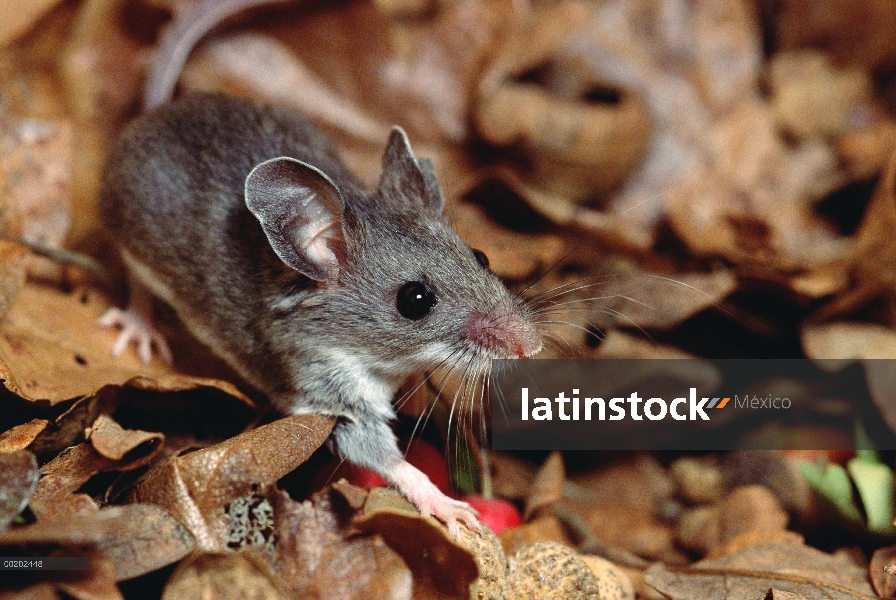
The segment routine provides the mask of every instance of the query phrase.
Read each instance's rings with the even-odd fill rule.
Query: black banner
[[[879,411],[883,403],[896,403],[896,360],[861,360],[740,359],[736,360],[670,359],[624,360],[493,360],[491,396],[492,448],[504,450],[686,450],[777,449],[896,449],[896,437]]]

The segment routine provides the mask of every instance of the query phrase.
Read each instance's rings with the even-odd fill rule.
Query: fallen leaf
[[[286,600],[293,597],[276,578],[272,578],[268,567],[258,564],[248,556],[236,553],[226,554],[205,553],[196,555],[178,565],[166,584],[161,600],[179,600],[183,598],[213,598],[223,600]]]
[[[129,384],[143,389],[176,390],[216,387],[229,394],[247,400],[231,383],[205,378],[197,378],[179,374],[157,360],[145,366],[141,363],[134,352],[127,352],[118,359],[111,357],[111,348],[117,332],[99,327],[96,323],[109,304],[95,291],[81,288],[65,293],[53,287],[30,284],[23,288],[19,301],[0,326],[0,376],[6,389],[27,400],[55,403],[91,395],[104,386]]]
[[[98,553],[76,548],[61,548],[50,552],[44,551],[26,556],[45,557],[86,557],[89,561],[87,570],[73,571],[7,571],[0,586],[0,599],[18,600],[24,598],[38,600],[59,600],[71,598],[75,600],[125,600],[114,579],[114,569],[110,562]]]
[[[344,512],[342,502],[331,493],[316,494],[312,502],[297,503],[284,492],[274,492],[267,495],[274,507],[277,543],[273,555],[269,556],[257,546],[252,549],[254,556],[269,563],[273,572],[290,588],[293,597],[312,597],[324,599],[375,598],[467,598],[467,596],[418,594],[417,590],[428,591],[418,587],[416,573],[412,574],[404,560],[377,535],[358,535],[349,525],[349,515]]]
[[[14,427],[7,431],[0,434],[0,454],[24,449],[28,447],[33,441],[47,426],[49,422],[43,419],[34,419],[26,423]]]
[[[537,542],[557,542],[572,546],[574,545],[562,523],[555,516],[542,516],[517,527],[508,528],[501,532],[500,537],[502,546],[506,554],[511,555],[522,548]]]
[[[129,455],[129,462],[138,462],[143,465],[154,456],[164,440],[164,436],[158,433],[135,430],[125,430],[108,415],[100,415],[88,431],[86,437],[95,450],[101,455],[107,458],[118,461]],[[137,461],[135,455],[138,451],[141,458]]]
[[[645,581],[665,595],[681,600],[700,600],[707,598],[730,599],[763,597],[771,587],[805,596],[811,600],[869,600],[876,597],[868,582],[865,570],[843,555],[830,555],[807,546],[776,543],[768,543],[752,546],[722,558],[700,561],[687,568],[669,569],[658,563],[644,573]]]
[[[0,546],[25,547],[87,547],[100,550],[113,565],[112,576],[115,581],[131,578],[160,568],[181,559],[193,549],[195,542],[191,535],[178,521],[161,507],[145,504],[134,504],[125,506],[112,506],[89,512],[80,512],[75,519],[67,514],[50,514],[29,525],[12,528],[0,533]]]
[[[857,117],[864,110],[870,111],[873,99],[871,74],[859,68],[845,69],[832,65],[828,54],[816,50],[807,49],[775,53],[769,65],[769,80],[772,96],[772,103],[780,121],[792,133],[801,139],[819,136],[844,134],[853,129],[853,122],[861,121]]]
[[[788,516],[773,493],[766,487],[758,485],[736,487],[720,502],[714,505],[694,508],[682,514],[678,521],[676,532],[679,543],[687,549],[706,555],[727,544],[739,536],[750,533],[759,538],[763,536],[772,537],[776,532],[785,530],[789,520]]]
[[[39,475],[36,457],[31,453],[23,449],[11,452],[0,454],[0,533],[20,515],[27,505],[38,483]]]
[[[41,16],[52,8],[60,0],[37,0],[26,5],[22,5],[14,0],[4,0],[0,5],[0,13],[4,14],[3,24],[0,28],[0,46],[6,45],[27,31]]]
[[[877,594],[884,598],[889,598],[896,597],[896,546],[890,546],[876,549],[871,558],[869,566],[869,572],[872,584]]]
[[[100,514],[115,519],[117,514],[116,528],[113,534],[99,541],[95,546],[114,564],[114,576],[116,581],[131,579],[156,570],[180,560],[195,548],[195,540],[188,530],[168,512],[157,506],[149,504],[132,504],[124,506],[112,506],[101,509]]]
[[[133,501],[157,504],[165,508],[184,523],[197,539],[197,548],[208,551],[222,551],[226,548],[227,528],[224,506],[235,498],[245,495],[257,487],[272,484],[304,462],[328,438],[334,422],[332,418],[315,415],[299,415],[281,419],[246,432],[210,447],[170,458],[156,465],[142,477],[130,494]]]
[[[146,456],[138,456],[132,461],[119,461],[101,456],[90,444],[82,443],[63,452],[41,468],[42,477],[31,500],[31,509],[39,518],[56,512],[65,513],[76,513],[84,509],[91,510],[97,507],[89,498],[81,494],[71,495],[97,473],[113,470],[130,470],[145,464]]]
[[[563,488],[566,481],[566,474],[564,465],[563,456],[559,451],[553,451],[546,459],[537,472],[534,479],[528,489],[525,500],[524,515],[524,520],[528,521],[532,515],[548,509],[562,499]]]
[[[828,52],[838,64],[855,65],[871,70],[896,64],[896,17],[886,0],[830,0],[822,6],[812,0],[791,0],[783,5],[776,5],[778,11],[771,27],[775,47],[783,50],[810,47],[819,47]],[[763,0],[762,5],[771,6],[774,2]]]
[[[20,235],[24,240],[47,248],[57,248],[62,244],[71,224],[70,191],[71,187],[72,156],[74,144],[72,123],[68,121],[27,118],[0,119],[0,147],[3,151],[0,161],[0,177],[10,208],[15,211],[21,223]]]
[[[391,548],[401,556],[414,574],[414,598],[468,598],[470,586],[478,577],[476,562],[467,550],[452,540],[445,527],[430,517],[422,517],[418,510],[396,491],[384,488],[372,488],[368,494],[363,513],[352,520],[353,525],[361,531],[379,534]]]
[[[865,371],[869,393],[890,430],[896,432],[896,399],[894,395],[896,374],[887,360],[879,362],[873,359],[889,359],[896,355],[896,332],[891,328],[869,323],[834,322],[823,324],[811,324],[804,327],[802,334],[802,343],[808,357],[819,359],[866,359],[861,361],[862,366]]]

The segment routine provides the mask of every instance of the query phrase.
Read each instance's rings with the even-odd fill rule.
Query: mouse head
[[[377,189],[367,196],[350,189],[340,190],[333,181],[315,167],[291,158],[276,158],[258,165],[246,179],[246,204],[260,222],[275,252],[285,264],[324,286],[326,319],[335,333],[331,337],[344,351],[376,359],[383,373],[400,376],[442,363],[449,367],[475,363],[482,365],[491,358],[529,357],[541,349],[541,339],[522,301],[511,294],[489,269],[485,254],[467,247],[442,216],[443,199],[430,161],[414,157],[405,132],[394,127],[382,160],[383,172]]]

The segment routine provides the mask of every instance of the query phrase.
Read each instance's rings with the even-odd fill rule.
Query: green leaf
[[[893,471],[886,465],[879,462],[874,462],[860,458],[856,458],[847,463],[847,469],[855,484],[866,515],[868,530],[876,532],[888,532],[894,530],[893,522],[896,515],[896,507],[894,507],[894,498],[896,498],[896,478]]]
[[[797,465],[799,470],[815,493],[835,510],[845,520],[858,524],[863,524],[862,514],[854,499],[852,483],[846,469],[836,464],[819,462],[819,463],[802,462]]]

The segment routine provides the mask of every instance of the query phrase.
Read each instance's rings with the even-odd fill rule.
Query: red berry
[[[342,476],[350,483],[356,486],[367,489],[372,487],[387,486],[386,481],[378,474],[370,469],[362,467],[346,462],[341,465],[332,479],[334,481],[338,481]]]
[[[518,526],[522,524],[522,517],[516,506],[508,500],[497,498],[488,499],[478,495],[469,495],[462,498],[462,500],[468,503],[480,513],[479,519],[481,523],[489,526],[497,536],[505,529]]]
[[[432,445],[425,441],[419,439],[412,442],[406,453],[406,460],[421,471],[444,493],[449,494],[451,487],[450,477],[443,454]]]
[[[784,450],[783,453],[785,457],[794,462],[816,462],[820,460],[824,460],[829,463],[833,463],[845,466],[855,455],[855,450],[835,449],[830,450]]]

